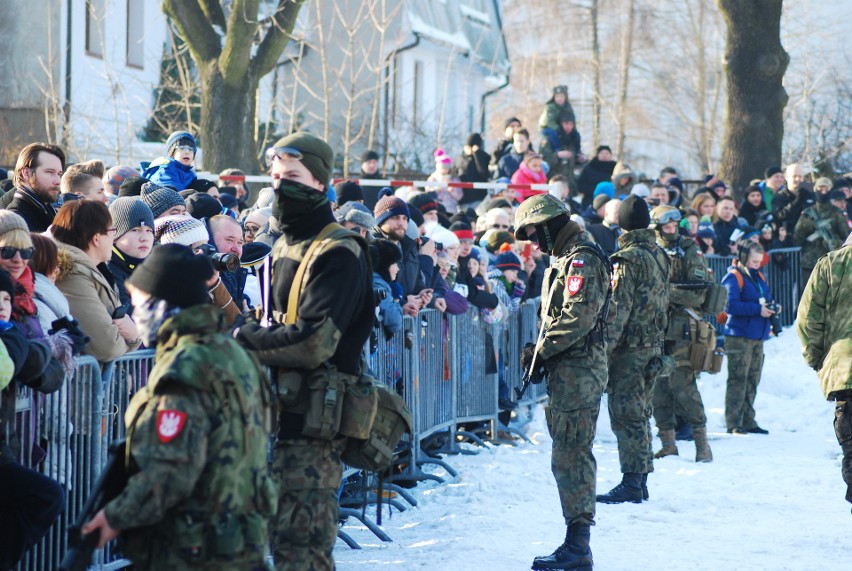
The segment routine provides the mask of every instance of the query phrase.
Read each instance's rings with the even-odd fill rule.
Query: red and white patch
[[[157,431],[160,441],[165,444],[169,442],[178,436],[182,430],[186,422],[186,413],[174,410],[162,410],[158,412],[157,421]]]
[[[583,276],[570,276],[567,281],[566,288],[570,296],[576,295],[582,288],[584,280]]]
[[[584,260],[582,259],[574,259],[573,261],[572,259],[571,267],[580,268],[584,267]]]

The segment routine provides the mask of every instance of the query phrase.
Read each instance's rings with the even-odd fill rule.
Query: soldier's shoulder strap
[[[362,250],[369,265],[369,255],[367,255],[367,243],[360,235],[345,228],[336,222],[332,222],[325,226],[309,246],[298,267],[289,292],[287,310],[284,323],[288,325],[296,324],[298,314],[298,300],[305,284],[308,269],[315,259],[333,246],[351,244],[353,240],[357,245],[353,245],[351,249],[353,253],[357,253],[357,249]],[[368,267],[368,275],[372,277],[372,270]]]
[[[608,280],[606,297],[599,313],[595,329],[606,337],[606,325],[609,318],[609,308],[612,296],[612,282],[613,266],[610,258],[597,243],[584,241],[575,245],[569,253],[569,259],[581,251],[588,251],[599,259],[603,265],[607,273]]]

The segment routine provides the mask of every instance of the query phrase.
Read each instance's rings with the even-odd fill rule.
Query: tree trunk
[[[600,126],[602,101],[601,86],[601,71],[600,48],[598,24],[598,0],[592,0],[590,10],[592,38],[593,95],[592,102],[593,127],[592,138],[592,146],[596,149],[601,144],[600,133]]]
[[[218,172],[226,168],[236,167],[256,172],[259,167],[254,131],[256,104],[255,92],[259,82],[255,79],[248,77],[245,82],[235,86],[230,86],[225,83],[215,60],[200,68],[202,110],[201,115],[201,131],[203,135],[200,143],[203,150],[203,165],[205,170]]]
[[[783,111],[788,99],[782,80],[790,59],[780,43],[780,22],[782,11],[782,0],[765,0],[744,2],[740,0],[716,0],[727,25],[724,65],[727,79],[727,113],[723,155],[720,173],[738,197],[752,179],[761,178],[767,166],[781,166],[783,130]]]
[[[617,160],[624,160],[624,146],[626,135],[626,121],[627,111],[629,74],[631,57],[633,33],[635,21],[635,0],[628,0],[628,21],[627,28],[624,33],[620,63],[620,77],[617,139],[615,152]]]

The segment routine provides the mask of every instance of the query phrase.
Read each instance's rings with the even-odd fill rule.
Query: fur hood
[[[56,241],[58,252],[58,266],[59,272],[56,281],[59,282],[66,278],[75,271],[80,271],[82,266],[93,271],[98,271],[96,266],[89,256],[85,252],[74,246]]]

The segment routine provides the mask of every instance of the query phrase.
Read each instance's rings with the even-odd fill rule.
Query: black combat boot
[[[647,485],[648,475],[647,473],[643,474],[642,475],[642,495],[643,501],[645,501],[649,500],[649,494]]]
[[[590,537],[590,525],[585,523],[573,523],[567,529],[565,541],[552,555],[536,557],[533,562],[532,569],[540,571],[553,570],[593,571],[592,553],[589,545]]]
[[[606,494],[596,496],[598,502],[610,504],[622,503],[626,502],[639,503],[643,502],[642,474],[636,473],[624,473],[622,482]]]

